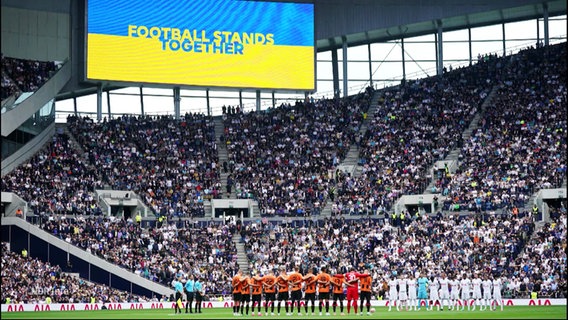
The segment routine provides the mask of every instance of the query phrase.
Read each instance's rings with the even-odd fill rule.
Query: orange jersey
[[[331,278],[331,282],[333,286],[333,293],[343,293],[343,286],[344,280],[343,275],[335,275]]]
[[[329,274],[321,272],[317,277],[319,283],[318,284],[318,289],[320,293],[326,293],[330,291],[330,283],[331,277]],[[323,282],[325,283],[320,283]]]
[[[235,275],[232,280],[232,283],[233,293],[240,293],[242,288],[242,280],[241,276],[237,275]]]
[[[371,292],[372,277],[370,276],[366,277],[360,278],[359,282],[360,284],[360,290],[363,292]]]
[[[248,295],[249,295],[251,291],[251,286],[249,285],[253,283],[253,280],[247,277],[246,277],[242,280],[241,284],[242,284],[241,290],[241,294]]]
[[[288,292],[289,288],[288,279],[286,276],[279,275],[276,280],[279,290],[277,291],[282,292]]]
[[[276,282],[276,277],[273,275],[267,275],[263,277],[264,288],[264,292],[267,293],[275,293],[276,289],[276,286],[274,285]]]
[[[291,291],[296,291],[301,290],[301,286],[302,278],[303,278],[301,274],[297,272],[294,272],[288,276],[288,281],[291,287]]]
[[[262,290],[263,278],[261,277],[256,277],[256,276],[252,278],[252,284],[255,286],[251,286],[252,292],[253,295],[257,295],[262,294]]]
[[[317,282],[316,284],[317,278],[318,277],[310,273],[303,278],[303,280],[305,284],[305,293],[314,293],[316,292],[316,288]]]

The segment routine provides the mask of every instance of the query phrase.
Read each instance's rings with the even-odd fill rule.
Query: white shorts
[[[409,291],[409,294],[408,295],[410,300],[415,300],[417,299],[417,295],[416,291]]]
[[[398,294],[395,290],[394,292],[389,292],[389,300],[397,300],[398,298]]]
[[[463,290],[462,289],[461,295],[461,299],[466,300],[466,299],[470,299],[470,295],[469,291]]]
[[[459,292],[457,291],[452,291],[450,295],[450,298],[453,299],[459,299]]]
[[[483,300],[484,299],[490,300],[492,297],[492,296],[490,291],[486,291],[488,292],[484,292],[483,296]]]
[[[434,301],[437,300],[439,300],[439,295],[437,290],[434,290],[430,291],[430,299]]]
[[[474,290],[473,293],[472,298],[475,299],[481,299],[482,297],[481,291],[477,290]]]
[[[440,293],[440,298],[443,299],[449,299],[450,297],[449,291],[447,290],[441,290]]]
[[[493,294],[493,299],[496,300],[500,300],[502,299],[501,294],[500,292],[496,293],[495,291]]]
[[[404,292],[399,292],[399,297],[398,295],[399,300],[406,300],[408,299],[407,294],[407,292],[403,291]]]

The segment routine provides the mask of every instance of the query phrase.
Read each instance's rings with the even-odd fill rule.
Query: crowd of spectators
[[[93,193],[96,188],[101,189],[102,185],[95,170],[87,162],[73,147],[69,136],[62,132],[57,132],[46,146],[27,161],[2,178],[2,192],[13,192],[28,202],[28,212],[40,216],[49,216],[55,214],[68,214],[72,215],[83,214],[103,214]]]
[[[475,272],[505,277],[514,283],[529,276],[528,282],[535,283],[537,278],[548,279],[552,274],[557,283],[566,283],[566,255],[565,246],[566,214],[550,230],[546,228],[539,232],[539,237],[532,241],[533,246],[526,247],[535,227],[532,214],[523,211],[519,216],[482,214],[465,216],[454,214],[443,216],[421,216],[400,227],[394,227],[388,219],[346,219],[342,217],[326,218],[322,224],[296,227],[283,224],[257,223],[245,225],[241,232],[250,264],[250,268],[264,274],[268,270],[284,266],[290,271],[294,265],[300,265],[303,271],[313,267],[327,266],[334,272],[346,272],[351,265],[361,269],[368,267],[372,270],[375,288],[374,293],[378,293],[383,279],[404,273],[416,276],[422,271],[429,275],[471,273]],[[527,263],[531,269],[531,273],[523,271]],[[556,292],[550,294],[560,295],[559,286],[555,286]],[[543,262],[547,265],[538,269],[539,262]],[[540,237],[547,240],[538,246]]]
[[[394,89],[381,92],[377,109],[367,131],[361,139],[360,164],[362,168],[362,176],[341,175],[337,182],[332,209],[333,214],[371,214],[389,211],[396,200],[403,194],[422,194],[431,180],[429,172],[435,161],[444,159],[452,149],[460,147],[462,143],[461,136],[479,109],[499,74],[499,69],[494,62],[483,62],[470,67],[454,70],[441,76],[408,82]]]
[[[229,156],[229,188],[235,185],[237,197],[242,198],[252,197],[258,201],[262,216],[295,216],[318,215],[325,204],[330,186],[334,185],[334,169],[345,158],[350,147],[355,142],[360,127],[365,117],[374,91],[371,87],[363,92],[349,98],[312,101],[300,101],[264,111],[245,113],[238,111],[223,114],[225,131],[221,140],[226,143]]]
[[[523,207],[532,194],[542,188],[552,188],[559,187],[566,175],[567,112],[566,95],[566,42],[555,46],[525,50],[519,54],[506,57],[498,91],[493,103],[482,112],[477,128],[469,140],[464,142],[460,157],[461,167],[452,177],[444,193],[449,198],[444,205],[445,209],[454,208],[464,208],[480,210],[495,210],[500,208]]]
[[[224,273],[232,276],[238,268],[236,247],[232,240],[237,225],[211,223],[205,229],[195,226],[187,220],[181,224],[171,221],[160,226],[151,228],[143,228],[131,219],[122,219],[111,217],[92,217],[84,216],[72,217],[58,216],[52,217],[42,223],[41,228],[49,233],[90,253],[149,280],[154,281],[169,287],[173,279],[178,277],[187,278],[188,273],[198,277],[204,282],[207,293],[222,294],[231,294],[230,282]]]
[[[142,302],[151,301],[149,298],[114,289],[106,285],[93,283],[64,272],[60,266],[41,261],[41,260],[10,251],[7,243],[2,241],[2,270],[1,297],[2,303],[9,301],[16,304],[21,303],[45,303],[51,301],[51,303],[91,303],[93,297],[96,303],[133,302]]]
[[[520,297],[527,298],[534,289],[535,284],[539,283],[540,289],[539,296],[544,297],[561,298],[566,297],[567,288],[566,267],[566,261],[567,219],[566,208],[564,205],[560,208],[551,208],[551,221],[546,223],[540,231],[539,229],[527,244],[517,260],[519,269],[515,275],[517,280],[510,289],[514,292],[517,292]]]
[[[380,92],[379,105],[365,135],[358,133],[375,92],[371,89],[351,98],[299,102],[260,112],[244,113],[239,109],[223,113],[225,131],[220,141],[228,146],[229,160],[221,168],[231,173],[229,187],[235,186],[237,197],[257,199],[263,216],[316,216],[329,200],[334,213],[365,214],[388,212],[401,194],[421,194],[430,181],[428,172],[435,161],[444,159],[452,149],[461,148],[459,170],[436,185],[448,199],[443,208],[477,208],[478,214],[468,216],[450,215],[408,217],[403,225],[395,226],[387,219],[346,219],[338,215],[302,228],[272,224],[265,220],[245,225],[241,232],[252,268],[263,273],[280,265],[329,266],[341,273],[351,265],[370,265],[377,279],[392,273],[414,273],[423,270],[430,274],[465,270],[506,275],[512,292],[523,292],[538,282],[547,294],[556,295],[566,282],[566,214],[564,209],[527,244],[534,230],[532,213],[497,216],[489,213],[498,208],[523,207],[527,199],[538,189],[560,186],[566,173],[566,43],[551,47],[526,50],[517,55],[483,60],[476,65],[451,71],[439,77],[408,82],[398,88]],[[236,248],[231,240],[235,226],[210,224],[206,229],[171,222],[155,228],[143,229],[129,219],[102,217],[91,192],[108,184],[112,189],[136,191],[155,212],[173,222],[175,217],[204,216],[203,201],[223,196],[213,119],[207,115],[187,114],[178,120],[170,116],[127,116],[96,122],[89,118],[69,116],[68,128],[86,153],[85,159],[73,149],[69,137],[59,131],[45,149],[2,179],[2,190],[16,193],[27,201],[32,212],[46,217],[40,227],[56,236],[141,276],[168,286],[174,277],[194,274],[204,278],[208,293],[229,294],[230,284],[226,277],[236,272]],[[353,144],[360,150],[361,177],[356,177],[336,170]],[[479,127],[468,141],[462,141],[461,134],[480,111]],[[490,89],[497,84],[500,88],[491,106],[479,110]]]
[[[216,140],[213,121],[211,117],[200,114],[186,114],[180,119],[176,119],[172,116],[124,116],[109,120],[105,119],[98,123],[87,117],[82,118],[73,116],[68,117],[68,128],[88,155],[89,162],[96,167],[102,182],[115,190],[130,190],[139,194],[144,202],[158,215],[170,217],[204,217],[203,201],[208,198],[219,198],[221,189]]]
[[[1,59],[2,87],[2,95],[1,99],[3,100],[14,94],[17,94],[21,92],[34,92],[50,78],[53,72],[57,70],[57,65],[53,62],[47,62],[6,57],[2,54]]]

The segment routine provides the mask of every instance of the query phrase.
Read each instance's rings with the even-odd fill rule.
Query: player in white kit
[[[410,305],[409,310],[412,310],[413,306],[415,311],[417,310],[417,281],[411,273],[407,281],[408,289],[408,304]]]
[[[399,308],[399,302],[397,301],[398,297],[398,293],[397,289],[398,281],[395,275],[393,274],[392,278],[388,281],[389,291],[389,307],[388,311],[391,311],[392,306],[396,304],[397,311]]]
[[[483,305],[481,308],[482,311],[486,309],[487,307],[491,308],[492,294],[491,289],[492,291],[492,282],[489,278],[487,274],[486,276],[485,274],[483,282],[482,280],[483,296]]]
[[[441,309],[443,312],[444,308],[444,301],[448,302],[447,303],[448,309],[450,309],[450,302],[449,297],[450,299],[449,287],[449,283],[450,281],[445,273],[442,273],[442,277],[439,279],[440,287],[440,291]]]
[[[400,311],[404,305],[405,308],[408,312],[408,303],[407,298],[408,300],[407,289],[407,279],[403,276],[401,275],[398,281],[398,285],[399,289],[398,294],[399,303],[399,307],[397,307],[397,310]]]
[[[460,282],[461,298],[462,306],[461,311],[464,311],[465,307],[466,304],[467,306],[468,311],[470,311],[470,306],[469,302],[470,302],[471,281],[466,273],[464,273],[463,276],[462,280]]]
[[[460,282],[459,279],[459,275],[457,276],[454,275],[453,277],[454,278],[449,281],[450,287],[450,300],[451,304],[449,308],[451,310],[454,308],[458,308],[459,294],[459,286]]]
[[[439,293],[440,283],[437,278],[433,276],[431,279],[429,286],[429,291],[430,299],[432,302],[429,309],[426,310],[433,310],[433,307],[436,303],[437,307],[437,310],[440,311],[440,302]]]
[[[502,281],[501,279],[497,277],[498,278],[494,278],[492,283],[493,287],[493,300],[495,303],[500,305],[501,311],[503,311],[503,303],[501,295]],[[493,311],[497,310],[496,309],[496,305],[494,308],[493,306]]]
[[[473,289],[472,292],[472,298],[474,301],[473,308],[472,306],[472,311],[474,311],[479,304],[481,310],[481,303],[482,295],[481,291],[482,281],[479,277],[479,276],[478,272],[474,272],[474,279],[471,281]]]

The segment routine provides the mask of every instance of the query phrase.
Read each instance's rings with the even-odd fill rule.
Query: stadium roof
[[[533,19],[542,18],[544,14],[544,7],[547,7],[549,16],[565,15],[567,9],[566,0],[544,1],[518,0],[513,1],[503,0],[488,1],[480,0],[459,1],[449,0],[407,0],[403,1],[389,0],[364,0],[336,1],[316,0],[316,28],[317,50],[324,51],[342,47],[344,40],[349,47],[364,44],[417,36],[435,33],[440,22],[444,31],[450,31],[498,24]],[[374,21],[373,16],[376,16],[379,21]],[[335,28],[334,25],[343,25]]]
[[[539,18],[543,18],[546,7],[549,17],[566,15],[566,0],[394,0],[277,0],[279,1],[315,3],[315,35],[317,51],[321,52],[342,47],[345,42],[348,47],[436,33],[440,24],[444,31],[450,31]],[[75,63],[75,68],[82,69],[84,38],[81,26],[84,21],[84,5],[87,0],[47,0],[43,1],[27,0],[2,0],[2,6],[34,10],[64,13],[71,15],[73,34],[71,42],[71,58]],[[95,93],[97,86],[83,80],[83,70],[74,70],[73,77],[56,98],[58,100]],[[105,91],[124,87],[107,83]]]

